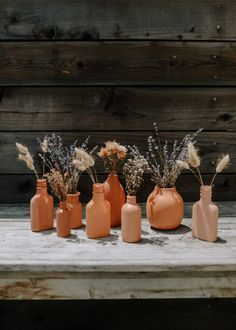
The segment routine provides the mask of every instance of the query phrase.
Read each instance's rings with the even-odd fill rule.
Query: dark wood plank
[[[5,87],[0,90],[0,131],[19,130],[55,130],[79,130],[131,130],[150,130],[153,122],[158,120],[159,127],[163,130],[195,130],[199,128],[200,123],[208,130],[236,130],[236,88],[182,88],[172,88],[138,87],[134,88],[122,87],[73,87],[69,88],[59,87],[40,87],[36,88],[18,87]]]
[[[236,24],[235,20],[236,10],[236,2],[231,0],[218,1],[212,0],[201,0],[197,1],[191,0],[167,1],[161,0],[157,1],[151,0],[82,0],[78,1],[70,0],[65,1],[61,0],[1,0],[0,23],[0,39],[7,39],[79,39],[83,40],[102,39],[169,39],[177,40],[182,39],[220,39],[225,38],[235,40]]]
[[[235,171],[236,161],[236,132],[202,132],[198,137],[200,151],[203,158],[202,163],[202,173],[214,173],[215,169],[215,162],[222,153],[229,152],[231,159],[231,164],[225,172],[231,173]],[[44,132],[2,132],[0,135],[0,150],[1,160],[5,160],[0,162],[0,173],[9,174],[21,174],[30,173],[23,163],[17,161],[17,153],[15,145],[15,141],[25,143],[29,148],[32,153],[37,154],[38,150],[38,145],[36,141],[37,137],[43,138],[45,134]],[[96,131],[80,132],[58,132],[63,138],[66,145],[73,143],[77,139],[81,144],[89,134],[91,137],[90,142],[90,146],[101,145],[106,141],[115,139],[123,144],[136,144],[144,154],[147,149],[147,137],[153,133],[153,131],[129,132]],[[166,140],[172,142],[176,139],[180,141],[187,132],[176,132],[162,132],[161,136],[164,142]],[[104,173],[104,169],[103,162],[98,158],[97,165],[97,169],[98,173]],[[107,127],[109,130],[109,123]]]
[[[221,42],[105,42],[3,42],[0,45],[0,85],[4,86],[11,85],[71,85],[143,85],[147,84],[152,85],[236,85],[235,69],[236,65],[236,43]]]
[[[28,202],[35,192],[35,177],[32,175],[0,175],[0,203],[24,203]],[[236,174],[222,174],[217,178],[212,200],[219,201],[232,201],[236,200],[236,196],[235,192],[236,188]],[[199,200],[199,185],[193,175],[189,174],[182,174],[179,178],[176,185],[179,192],[183,197],[186,202]],[[81,192],[81,201],[86,202],[90,201],[92,188],[90,178],[86,175],[82,175],[79,185],[79,189]],[[152,182],[150,182],[149,178],[145,178],[145,182],[141,187],[137,195],[139,202],[145,202],[147,197],[154,187]],[[212,176],[207,173],[204,177],[206,182],[210,182]],[[102,182],[106,179],[106,175],[99,175],[100,182]],[[124,181],[122,177],[120,177],[122,183],[124,186]]]

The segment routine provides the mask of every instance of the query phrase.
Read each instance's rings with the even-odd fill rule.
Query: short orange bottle
[[[49,195],[47,189],[47,183],[46,179],[38,179],[37,182],[37,192],[32,198],[30,202],[30,211],[31,227],[32,231],[36,231],[34,232],[46,230],[53,228],[54,216],[54,204],[52,196]]]
[[[212,186],[202,185],[201,188],[201,196],[200,200],[196,202],[193,206],[192,213],[192,232],[193,236],[199,239],[207,241],[213,242],[217,240],[218,223],[218,208],[212,201]]]
[[[127,196],[127,202],[122,206],[121,213],[121,229],[122,237],[123,241],[127,242],[132,243],[140,241],[141,237],[141,207],[137,204],[136,200],[136,196]]]
[[[107,179],[104,183],[104,189],[105,199],[109,201],[111,206],[111,227],[113,227],[120,226],[121,222],[121,208],[125,203],[125,193],[123,188],[120,182],[119,181],[117,174],[113,173],[115,174],[110,174]]]
[[[79,197],[80,193],[78,192],[75,194],[67,194],[66,198],[67,204],[67,206],[70,212],[70,223],[71,229],[73,229],[78,228],[82,226],[82,205],[80,201],[79,202]]]
[[[57,236],[62,238],[70,236],[71,232],[70,219],[70,212],[67,206],[67,205],[66,201],[60,201],[59,207],[56,212],[56,218],[57,228],[56,226],[57,232]]]
[[[105,237],[110,235],[111,219],[111,210],[110,203],[105,199],[104,195],[104,191],[103,184],[93,184],[93,197],[91,201],[87,204],[86,209],[86,233],[88,238],[98,238]]]

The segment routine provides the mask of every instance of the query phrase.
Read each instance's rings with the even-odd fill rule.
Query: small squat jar
[[[35,232],[46,230],[53,228],[54,216],[54,204],[52,196],[49,195],[47,189],[47,183],[46,179],[38,179],[37,182],[37,188],[36,193],[32,198],[30,202],[30,209],[31,229],[34,233]]]
[[[141,237],[141,207],[137,204],[136,200],[136,196],[129,196],[128,194],[127,198],[127,202],[122,206],[121,213],[121,229],[122,237],[123,241],[130,243],[134,243],[140,241]]]
[[[70,212],[67,206],[67,205],[66,201],[60,201],[59,207],[56,212],[57,232],[57,236],[62,238],[70,236],[71,232],[70,221]]]
[[[86,233],[88,238],[100,238],[105,237],[110,235],[111,219],[111,210],[110,203],[105,199],[104,195],[104,191],[103,184],[93,184],[93,196],[91,201],[87,204],[86,209]]]
[[[80,193],[78,192],[75,194],[67,194],[66,198],[67,204],[67,206],[70,212],[70,223],[71,229],[75,229],[81,227],[82,225],[82,205],[80,201],[79,202],[79,197]]]
[[[203,185],[200,189],[200,196],[201,194],[200,200],[196,202],[193,206],[192,211],[192,236],[205,241],[213,242],[217,240],[218,222],[218,208],[212,201],[212,187],[207,185]]]

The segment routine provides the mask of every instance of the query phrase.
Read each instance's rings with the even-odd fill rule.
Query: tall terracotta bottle
[[[71,232],[70,217],[70,212],[67,206],[67,205],[66,201],[60,201],[59,207],[56,212],[56,217],[57,227],[56,225],[57,232],[57,236],[62,238],[70,236]]]
[[[68,208],[70,212],[70,221],[71,229],[73,229],[78,228],[82,226],[82,205],[80,201],[79,202],[79,197],[80,193],[78,192],[75,194],[67,194],[66,199]]]
[[[105,237],[110,235],[111,219],[111,210],[110,203],[105,199],[104,195],[104,191],[103,184],[93,184],[93,197],[91,201],[87,204],[86,209],[86,233],[88,238],[96,238]]]
[[[136,200],[136,196],[129,196],[128,194],[127,198],[127,202],[122,206],[121,213],[121,232],[123,241],[127,242],[132,243],[140,241],[141,237],[141,207],[137,204]]]
[[[212,201],[212,186],[202,185],[200,191],[200,196],[201,194],[200,200],[196,202],[193,206],[192,213],[192,232],[193,236],[199,239],[212,242],[216,241],[217,237],[218,225],[218,208]]]
[[[147,217],[151,226],[158,229],[165,230],[171,230],[177,228],[181,223],[183,217],[184,211],[184,205],[182,197],[180,196],[175,187],[169,188],[165,188],[155,187],[154,191],[148,197],[146,205],[146,209]]]
[[[32,198],[30,202],[30,211],[31,227],[32,231],[36,231],[34,232],[46,230],[53,228],[54,216],[54,204],[52,196],[49,195],[47,189],[47,183],[46,179],[40,179],[38,180],[37,181],[37,189],[36,193]]]
[[[115,227],[120,225],[121,223],[121,208],[125,203],[125,193],[123,188],[119,181],[117,174],[113,173],[115,174],[110,174],[107,179],[104,183],[104,189],[105,199],[109,201],[111,206],[111,227]]]

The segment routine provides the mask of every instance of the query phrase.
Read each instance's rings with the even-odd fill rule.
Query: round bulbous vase
[[[111,210],[110,203],[105,199],[104,195],[104,191],[103,184],[93,184],[93,196],[91,200],[86,207],[86,233],[88,238],[100,238],[105,237],[110,235],[111,219]]]
[[[151,226],[157,229],[164,230],[172,230],[180,226],[181,222],[183,218],[184,210],[184,203],[182,198],[177,191],[175,187],[169,188],[161,188],[156,186],[153,192],[148,197],[146,205],[146,209],[147,217]]]
[[[212,201],[212,186],[203,185],[200,189],[200,200],[196,202],[193,206],[192,211],[192,233],[193,237],[206,241],[213,242],[217,240],[218,224],[218,208]]]
[[[140,241],[141,237],[141,207],[137,204],[136,200],[136,196],[129,196],[128,194],[127,198],[127,202],[122,206],[121,213],[121,233],[123,241],[130,243],[134,243]]]
[[[80,201],[79,202],[79,197],[80,193],[78,192],[74,194],[67,194],[66,198],[67,204],[67,206],[70,212],[70,223],[71,229],[74,229],[78,228],[82,226],[82,205]]]
[[[30,202],[30,214],[31,226],[31,230],[35,232],[46,230],[53,228],[54,218],[54,202],[52,196],[49,195],[47,189],[47,183],[46,179],[38,179],[37,182],[37,189],[36,193],[32,198]]]
[[[103,185],[104,189],[104,195],[106,200],[110,202],[111,208],[111,227],[113,227],[120,226],[121,222],[121,209],[122,207],[125,203],[125,193],[117,175],[118,174],[110,174],[107,179],[104,183]]]
[[[56,218],[57,226],[56,228],[57,232],[57,236],[60,237],[64,238],[69,236],[71,235],[70,216],[70,212],[67,206],[67,205],[66,201],[60,201],[59,207],[56,212]]]

